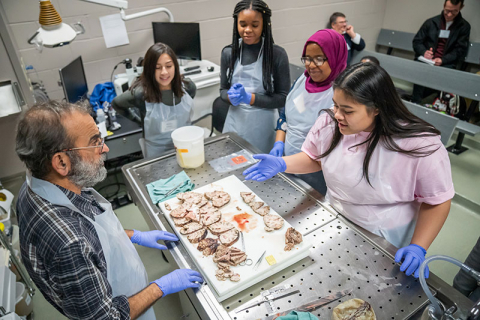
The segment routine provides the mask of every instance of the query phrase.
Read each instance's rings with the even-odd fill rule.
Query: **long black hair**
[[[181,98],[184,93],[182,85],[183,80],[180,74],[180,70],[177,57],[173,50],[167,45],[159,42],[154,44],[147,51],[143,63],[143,72],[137,81],[130,88],[133,95],[133,89],[137,87],[142,87],[143,89],[145,100],[152,103],[162,103],[162,96],[160,88],[155,76],[157,62],[160,56],[165,53],[169,55],[173,62],[175,69],[175,73],[171,83],[171,89],[176,98]]]
[[[238,16],[241,11],[251,9],[260,12],[263,18],[263,30],[262,35],[264,38],[263,57],[262,66],[263,86],[267,93],[271,95],[274,91],[272,79],[273,71],[273,47],[274,43],[272,34],[271,19],[271,10],[265,2],[261,0],[241,0],[235,7],[233,15],[234,21],[233,26],[232,47],[230,63],[228,75],[228,82],[230,86],[233,74],[233,71],[236,60],[240,55],[239,41],[240,37],[237,26],[238,22]]]
[[[439,149],[431,149],[432,145],[423,146],[409,150],[402,149],[394,140],[394,138],[407,138],[436,136],[441,134],[435,127],[410,113],[397,94],[392,80],[386,71],[380,66],[368,63],[360,63],[350,66],[339,75],[333,83],[333,89],[342,91],[349,99],[366,106],[369,113],[377,110],[378,114],[375,118],[374,128],[366,140],[350,148],[354,148],[366,143],[367,149],[363,164],[363,176],[371,186],[368,174],[370,160],[379,141],[388,150],[405,154],[416,157],[427,157]],[[319,159],[325,157],[332,152],[342,138],[337,122],[331,144],[325,153],[320,155]],[[324,110],[336,121],[334,114],[331,110]]]

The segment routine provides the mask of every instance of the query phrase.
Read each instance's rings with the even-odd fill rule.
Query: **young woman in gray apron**
[[[266,3],[260,0],[246,0],[238,2],[234,11],[233,43],[222,50],[221,65],[221,100],[230,105],[222,132],[234,132],[251,144],[263,152],[268,152],[275,139],[275,124],[278,117],[278,109],[284,106],[286,94],[290,85],[288,59],[284,49],[273,44],[273,40],[270,21],[271,11]]]
[[[145,55],[143,73],[130,89],[114,99],[111,104],[117,111],[126,116],[131,118],[131,111],[132,107],[138,108],[140,115],[140,120],[143,125],[144,133],[144,138],[139,140],[145,157],[156,157],[166,151],[174,148],[171,138],[171,132],[180,127],[190,125],[193,112],[193,99],[196,88],[193,82],[182,80],[176,56],[172,49],[163,43],[157,43],[150,47]]]
[[[234,132],[262,151],[270,148],[275,138],[275,131],[271,129],[275,126],[278,115],[278,109],[262,109],[250,104],[240,103],[239,105],[230,107],[227,116],[223,132]],[[236,61],[231,83],[241,83],[247,92],[260,94],[265,93],[262,81],[262,67],[261,63],[263,56],[261,48],[257,61],[248,65],[242,65],[242,49],[240,52],[240,59]]]

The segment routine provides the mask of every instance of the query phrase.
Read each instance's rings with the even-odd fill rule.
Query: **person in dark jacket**
[[[439,15],[425,21],[422,26],[413,39],[413,48],[416,55],[416,59],[421,56],[427,59],[434,61],[435,65],[450,68],[454,68],[459,62],[463,60],[467,53],[471,28],[469,23],[463,18],[460,12],[464,6],[464,0],[445,0],[443,12]],[[413,102],[420,103],[421,99],[434,91],[426,89],[422,87],[415,84],[412,99]]]
[[[334,12],[330,17],[330,27],[334,30],[341,34],[345,39],[347,46],[348,52],[347,65],[349,65],[352,58],[353,50],[360,51],[364,50],[365,46],[365,42],[364,41],[359,33],[355,33],[353,25],[348,25],[348,21],[346,20],[346,16],[342,13],[338,12]]]

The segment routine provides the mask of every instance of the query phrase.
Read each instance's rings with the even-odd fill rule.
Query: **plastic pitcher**
[[[176,151],[176,158],[179,165],[183,168],[196,168],[200,166],[205,162],[204,145],[204,131],[201,127],[193,126],[184,126],[173,131],[171,135]]]

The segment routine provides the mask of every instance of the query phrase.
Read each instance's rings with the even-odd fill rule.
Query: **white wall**
[[[418,31],[425,20],[441,13],[443,8],[444,0],[387,0],[385,15],[383,26],[382,28],[414,33]],[[480,0],[465,0],[465,7],[461,12],[463,17],[470,23],[471,27],[470,42],[480,42]]]
[[[82,22],[86,28],[86,33],[78,37],[72,44],[62,48],[46,49],[41,54],[25,41],[39,28],[38,21],[39,8],[38,2],[31,0],[2,0],[20,54],[26,65],[32,64],[39,73],[39,77],[43,80],[50,97],[56,99],[64,98],[62,90],[58,85],[58,68],[63,67],[80,54],[83,58],[89,89],[93,90],[95,84],[109,80],[113,66],[124,58],[129,57],[136,61],[153,44],[152,21],[167,21],[166,15],[161,13],[128,21],[126,25],[130,41],[129,45],[107,49],[105,45],[98,17],[119,12],[116,9],[76,0],[51,0],[65,23]],[[272,0],[268,2],[273,11],[272,23],[275,42],[286,49],[292,62],[298,63],[305,40],[314,32],[325,27],[331,13],[338,11],[345,13],[349,20],[372,48],[383,22],[386,0],[365,0],[345,1],[323,0]],[[221,49],[231,42],[233,20],[231,16],[237,0],[130,0],[127,15],[160,6],[168,8],[173,14],[176,22],[200,22],[202,57],[219,64]],[[36,79],[36,75],[30,71],[32,79]],[[122,65],[115,72],[122,72]]]
[[[26,65],[33,65],[38,72],[38,76],[42,80],[51,99],[64,99],[62,88],[57,83],[59,79],[58,70],[81,54],[83,60],[90,93],[96,84],[108,81],[114,65],[127,57],[136,61],[153,44],[152,21],[167,21],[167,15],[161,13],[125,22],[130,41],[129,45],[106,49],[98,17],[118,13],[116,9],[77,0],[50,0],[65,22],[71,24],[81,20],[86,29],[86,34],[77,37],[71,44],[61,48],[46,49],[41,53],[26,42],[38,28],[39,5],[37,0],[1,0],[0,4],[5,11],[19,54]],[[345,13],[349,21],[364,38],[368,49],[373,50],[377,36],[384,23],[384,16],[387,0],[267,0],[273,11],[272,23],[275,42],[286,49],[292,63],[298,64],[305,40],[317,30],[325,28],[332,12],[339,11]],[[237,0],[130,0],[126,13],[130,14],[162,6],[169,9],[177,22],[200,22],[202,58],[220,64],[220,54],[223,47],[231,42],[233,18],[231,16]],[[11,149],[0,161],[0,177],[13,175],[21,171],[22,166]],[[5,121],[0,121],[0,133],[3,133],[9,148],[14,146],[15,135],[13,125],[6,126]],[[29,70],[29,75],[32,80],[37,80],[37,75]],[[122,64],[115,73],[125,72]]]

